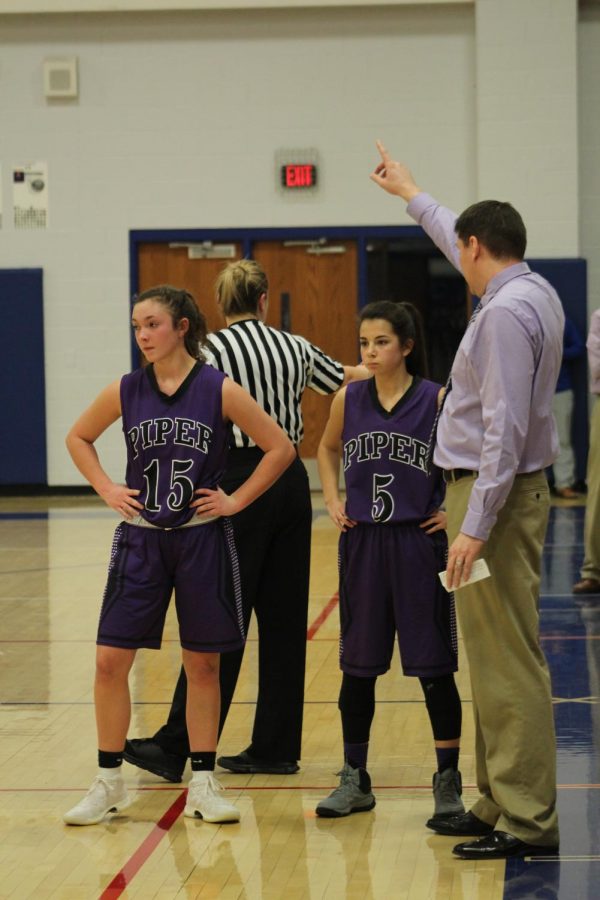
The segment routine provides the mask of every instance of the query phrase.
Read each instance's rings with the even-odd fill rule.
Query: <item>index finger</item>
[[[376,145],[378,150],[384,163],[388,163],[390,159],[389,154],[385,147],[381,141],[382,140],[376,139]]]

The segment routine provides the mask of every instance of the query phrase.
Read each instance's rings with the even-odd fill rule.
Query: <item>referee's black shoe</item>
[[[131,739],[126,741],[123,757],[129,763],[154,774],[170,782],[176,783],[181,782],[187,759],[167,752],[152,738]]]
[[[285,775],[294,774],[299,771],[299,767],[296,761],[267,760],[254,757],[246,750],[235,756],[221,756],[217,758],[217,764],[222,767],[234,773],[245,774],[274,774]]]
[[[457,836],[471,836],[478,837],[490,835],[494,830],[494,826],[488,824],[476,817],[473,813],[469,811],[463,814],[443,819],[432,818],[426,823],[427,827],[442,835]]]

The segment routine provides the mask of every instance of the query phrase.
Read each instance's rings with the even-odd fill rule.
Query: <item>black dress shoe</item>
[[[600,581],[588,577],[581,580],[572,586],[572,593],[577,594],[600,594]]]
[[[299,765],[294,761],[275,761],[259,759],[254,757],[247,751],[243,751],[239,754],[234,756],[222,756],[217,758],[217,764],[231,772],[243,774],[278,774],[283,775],[294,774],[299,771]]]
[[[176,783],[181,782],[186,762],[186,759],[164,751],[153,738],[135,739],[126,741],[123,757],[129,763],[161,777],[170,782]]]
[[[524,842],[508,833],[494,830],[491,834],[476,841],[459,844],[453,848],[453,853],[460,858],[474,860],[498,859],[511,857],[550,856],[556,855],[559,849],[557,845],[534,845]]]
[[[476,817],[471,811],[462,814],[445,818],[439,818],[433,817],[427,821],[426,826],[439,834],[453,836],[482,836],[491,834],[494,830],[494,826],[488,824]]]

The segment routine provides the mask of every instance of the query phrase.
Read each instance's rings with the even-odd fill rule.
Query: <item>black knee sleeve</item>
[[[370,729],[375,710],[375,689],[376,677],[361,678],[344,673],[338,703],[342,721],[343,738],[346,743],[368,743],[370,734]]]
[[[461,736],[462,714],[461,703],[453,674],[428,678],[419,678],[423,691],[435,741],[444,741],[456,739]]]

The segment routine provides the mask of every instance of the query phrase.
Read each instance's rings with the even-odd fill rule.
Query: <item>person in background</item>
[[[584,532],[584,559],[581,571],[581,578],[573,587],[573,594],[600,594],[600,309],[592,313],[587,343],[588,359],[590,378],[590,390],[595,396],[591,420],[587,470],[587,493]]]
[[[574,397],[572,375],[572,362],[582,356],[585,351],[584,341],[574,323],[566,316],[563,340],[563,353],[561,366],[553,402],[553,411],[557,427],[560,446],[559,455],[553,465],[554,482],[553,489],[556,496],[566,499],[575,499],[580,495],[573,489],[576,480],[575,469],[575,459],[572,443],[572,424]]]
[[[312,515],[310,489],[306,470],[298,455],[284,474],[259,500],[232,520],[238,556],[245,630],[254,611],[258,627],[259,679],[253,730],[250,745],[236,755],[218,757],[217,764],[233,772],[288,775],[298,772],[302,734]],[[351,380],[370,376],[363,366],[342,366],[305,338],[267,326],[268,278],[256,260],[244,260],[227,264],[216,281],[217,302],[228,327],[210,335],[202,350],[209,364],[243,386],[298,447],[303,437],[302,398],[305,389],[328,395]],[[186,673],[182,668],[167,721],[152,737],[127,740],[124,757],[128,762],[175,783],[181,780],[188,752],[188,736],[186,728]],[[236,427],[221,488],[232,491],[259,466],[264,455],[256,439]],[[239,675],[243,654],[242,649],[221,656],[220,676],[221,704],[219,735],[224,725]]]

